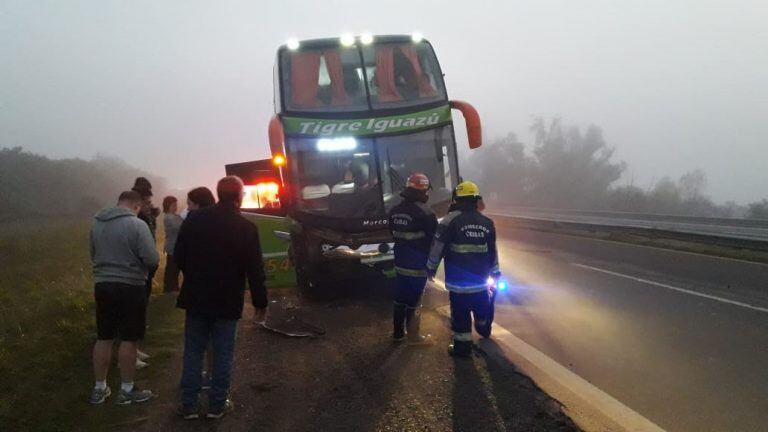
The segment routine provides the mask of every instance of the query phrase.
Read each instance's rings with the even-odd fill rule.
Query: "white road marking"
[[[498,343],[505,355],[514,359],[522,358],[526,362],[514,361],[515,366],[520,369],[529,376],[551,396],[556,399],[568,398],[569,392],[625,430],[635,432],[665,432],[662,428],[579,376],[513,334],[502,326],[494,323],[492,332],[494,340]],[[443,315],[450,316],[449,306],[445,306],[438,309]],[[585,414],[576,406],[572,414]],[[545,379],[556,382],[557,386],[549,385]]]
[[[768,313],[768,308],[757,306],[742,302],[724,298],[678,287],[666,284],[624,274],[591,266],[577,263],[570,263],[574,266],[591,270],[648,284],[700,297],[750,309],[762,312]]]

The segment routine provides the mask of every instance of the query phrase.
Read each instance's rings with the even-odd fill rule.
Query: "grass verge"
[[[116,407],[111,402],[99,407],[88,406],[87,401],[92,385],[91,347],[95,337],[95,320],[90,261],[88,254],[88,233],[91,221],[47,220],[0,224],[0,360],[0,430],[60,431],[65,430],[104,430],[109,426],[141,417],[144,406]],[[142,347],[153,356],[150,367],[138,373],[139,384],[150,389],[153,379],[159,378],[168,367],[177,367],[168,363],[179,348],[182,337],[183,313],[174,309],[175,297],[168,295],[154,295],[149,307],[147,339]],[[119,385],[119,372],[113,367],[109,375],[109,384],[115,390]]]

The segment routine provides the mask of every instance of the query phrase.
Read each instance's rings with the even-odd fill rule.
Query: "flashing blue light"
[[[499,280],[497,283],[497,286],[498,290],[505,290],[509,287],[508,286],[507,282],[503,280]]]

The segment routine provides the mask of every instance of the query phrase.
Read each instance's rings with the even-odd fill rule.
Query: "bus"
[[[345,275],[357,275],[369,270],[389,272],[393,268],[392,239],[388,225],[388,211],[398,203],[407,178],[415,172],[426,173],[431,183],[429,204],[439,216],[446,214],[452,198],[452,190],[460,181],[452,110],[458,110],[465,119],[469,148],[481,146],[481,127],[477,111],[468,103],[448,99],[441,68],[431,44],[419,34],[409,35],[345,35],[339,38],[292,40],[278,49],[274,70],[274,115],[269,123],[269,145],[273,159],[229,165],[226,172],[244,177],[248,193],[242,210],[265,218],[255,220],[258,224],[284,217],[284,230],[274,229],[269,234],[283,239],[299,285],[305,288],[318,286]]]

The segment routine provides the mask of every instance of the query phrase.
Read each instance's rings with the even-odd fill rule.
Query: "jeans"
[[[219,407],[224,404],[228,396],[232,372],[237,325],[237,320],[218,319],[192,314],[187,311],[185,323],[184,363],[181,381],[182,401],[183,406],[197,407],[198,397],[201,387],[203,357],[207,346],[212,340],[213,352],[213,368],[211,380],[211,389],[209,393],[209,402],[211,407]]]

